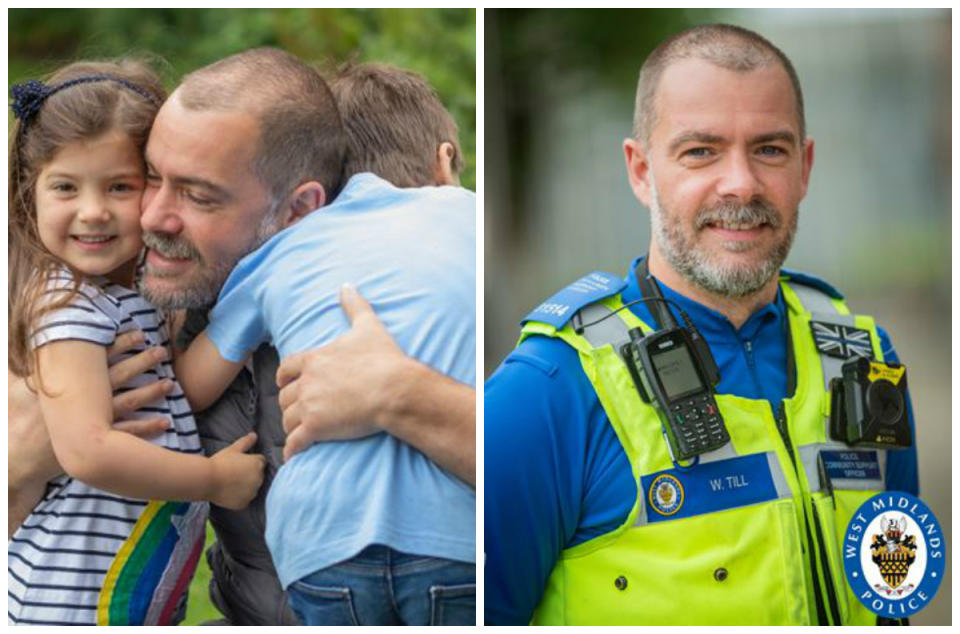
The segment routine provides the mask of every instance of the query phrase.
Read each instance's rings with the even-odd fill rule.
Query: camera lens
[[[904,399],[900,392],[892,383],[885,379],[878,379],[870,384],[866,392],[866,398],[867,408],[871,416],[875,418],[881,425],[890,426],[895,424],[901,419],[904,409]]]

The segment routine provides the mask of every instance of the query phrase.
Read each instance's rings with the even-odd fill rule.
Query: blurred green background
[[[174,88],[182,74],[239,51],[257,46],[277,46],[328,71],[344,61],[382,61],[422,73],[434,87],[459,126],[465,165],[461,180],[465,187],[476,190],[475,10],[471,9],[40,9],[8,9],[8,84],[40,77],[75,59],[112,57],[132,54],[155,56],[168,89]],[[191,587],[186,626],[221,617],[210,603],[206,589],[211,574],[203,558]],[[213,540],[212,530],[208,530],[207,543]]]
[[[475,95],[475,10],[468,9],[8,9],[8,83],[39,77],[69,61],[81,58],[96,58],[145,53],[160,56],[167,86],[172,89],[183,74],[228,55],[256,46],[278,46],[308,62],[315,62],[328,69],[344,61],[382,61],[422,73],[437,90],[440,98],[458,123],[466,163],[461,183],[470,190],[476,188]]]
[[[650,237],[648,215],[628,186],[621,144],[630,133],[638,70],[646,57],[664,38],[696,23],[727,22],[755,30],[781,48],[795,65],[803,89],[808,132],[817,145],[808,195],[800,205],[799,230],[786,266],[824,277],[845,294],[852,310],[872,316],[889,331],[900,358],[907,365],[917,427],[921,496],[936,513],[946,534],[951,534],[951,148],[951,11],[947,9],[509,9],[484,12],[484,129],[485,373],[488,377],[516,344],[520,320],[546,298],[588,272],[601,270],[624,275],[631,259],[646,252]],[[911,621],[917,624],[950,624],[951,574],[949,567],[936,599]]]

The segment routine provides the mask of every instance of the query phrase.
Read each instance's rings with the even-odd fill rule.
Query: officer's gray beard
[[[724,266],[714,260],[711,253],[696,243],[685,231],[681,220],[661,207],[655,183],[651,180],[652,195],[651,218],[652,233],[661,253],[674,270],[692,283],[717,296],[733,299],[743,298],[759,291],[778,273],[791,248],[797,226],[797,214],[793,214],[793,219],[785,238],[771,247],[768,253],[755,265]],[[760,200],[743,205],[721,203],[712,207],[706,207],[699,210],[694,224],[694,231],[699,233],[707,224],[721,220],[745,223],[766,222],[775,230],[782,225],[782,219],[776,209]],[[754,247],[747,241],[725,241],[722,246],[728,251],[739,252]]]
[[[174,236],[162,233],[144,232],[142,238],[146,247],[166,257],[178,259],[189,259],[200,263],[186,287],[169,290],[154,289],[147,284],[145,278],[150,276],[160,278],[165,276],[164,271],[150,269],[149,263],[145,265],[146,269],[137,282],[140,293],[153,305],[166,310],[187,309],[206,309],[214,304],[224,283],[239,260],[257,248],[282,229],[282,216],[278,212],[277,205],[272,204],[271,209],[265,216],[257,228],[250,244],[239,255],[213,263],[206,262],[196,247],[181,234]]]

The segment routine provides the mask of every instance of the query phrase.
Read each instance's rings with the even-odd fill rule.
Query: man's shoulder
[[[526,338],[504,358],[500,368],[488,379],[488,383],[495,383],[504,375],[512,376],[516,375],[518,380],[553,382],[563,381],[565,376],[572,370],[581,370],[578,355],[575,350],[559,339],[533,335]]]
[[[844,300],[844,295],[832,285],[824,280],[816,276],[791,269],[783,268],[780,273],[781,280],[787,281],[817,290],[829,296],[833,299]]]
[[[526,410],[525,419],[538,418],[552,419],[561,410],[571,415],[573,401],[581,400],[593,394],[589,381],[583,371],[577,351],[559,339],[535,335],[528,337],[506,356],[501,364],[485,383],[485,401],[489,407],[488,412],[506,404],[510,410]],[[529,416],[534,411],[539,412],[536,417]],[[558,409],[557,403],[568,403]]]
[[[781,280],[786,281],[819,291],[832,299],[844,301],[846,297],[832,285],[820,278],[812,275],[784,268],[780,274]],[[888,360],[897,360],[897,354],[894,348],[888,331],[877,323],[877,333],[884,356]]]

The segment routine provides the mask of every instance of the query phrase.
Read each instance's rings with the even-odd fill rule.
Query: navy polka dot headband
[[[36,115],[45,100],[54,94],[64,89],[78,84],[105,81],[112,81],[119,84],[140,95],[155,105],[159,108],[161,104],[157,97],[138,85],[127,80],[107,75],[91,75],[80,77],[54,85],[48,85],[35,79],[11,86],[12,108],[15,117],[26,124]]]

